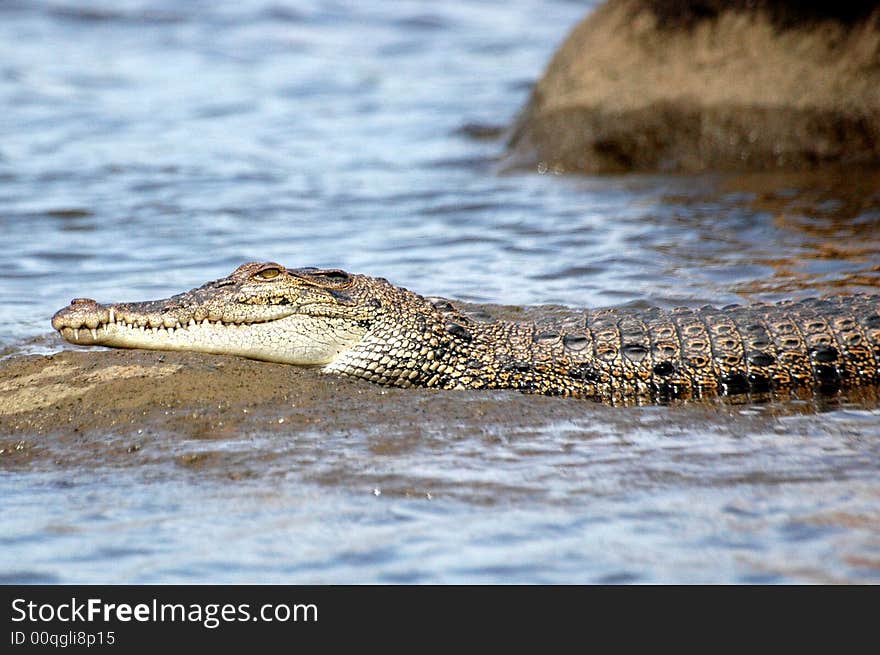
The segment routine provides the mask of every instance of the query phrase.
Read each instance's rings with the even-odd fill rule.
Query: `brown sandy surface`
[[[880,161],[880,9],[865,20],[848,23],[826,18],[782,25],[765,11],[726,10],[707,18],[683,22],[661,16],[651,7],[675,4],[642,0],[609,0],[581,22],[557,51],[515,127],[511,143],[514,165],[530,165],[560,172],[609,172],[633,170],[701,171],[706,170],[806,169],[824,165],[877,165]]]
[[[274,459],[292,456],[298,466],[320,455],[321,448],[355,434],[379,448],[407,449],[415,443],[430,444],[433,435],[486,438],[499,426],[515,425],[519,430],[585,414],[588,404],[507,392],[480,393],[413,389],[390,389],[293,366],[204,354],[130,350],[95,350],[91,351],[64,351],[48,356],[14,356],[0,362],[0,469],[24,466],[98,466],[172,462],[190,467],[207,467],[232,477],[248,476],[253,464],[263,469]],[[249,453],[241,439],[277,439],[276,445],[260,440]],[[307,456],[293,445],[302,436],[311,453]]]
[[[334,489],[380,490],[385,497],[459,497],[474,505],[557,496],[560,486],[575,485],[567,494],[588,495],[680,478],[679,464],[662,463],[662,472],[637,473],[637,480],[612,474],[623,457],[663,458],[675,453],[682,435],[704,442],[723,457],[727,447],[745,435],[785,435],[806,432],[833,449],[846,448],[851,427],[846,420],[815,420],[816,412],[842,407],[877,408],[876,389],[855,390],[836,398],[785,398],[753,407],[743,399],[685,401],[682,407],[618,407],[582,400],[528,395],[510,391],[448,391],[388,388],[292,366],[197,353],[97,349],[88,351],[67,350],[51,355],[19,355],[0,360],[0,471],[67,471],[90,478],[99,471],[132,470],[149,479],[163,480],[190,477],[270,485],[283,481]],[[750,476],[739,467],[719,462],[718,478]],[[805,415],[799,424],[778,417]],[[706,452],[696,447],[693,457],[706,458]]]

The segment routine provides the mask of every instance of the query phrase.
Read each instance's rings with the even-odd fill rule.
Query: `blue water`
[[[378,275],[425,294],[507,305],[722,304],[880,289],[880,177],[876,175],[654,176],[581,177],[510,168],[501,138],[478,138],[477,129],[509,126],[556,47],[592,3],[553,0],[430,2],[178,2],[154,0],[92,2],[13,0],[0,8],[0,357],[69,348],[50,332],[49,316],[76,296],[117,301],[163,297],[225,275],[245,260],[275,260],[289,266],[329,266]],[[880,409],[864,402],[825,407],[607,408],[584,404],[580,420],[561,426],[549,405],[544,421],[461,427],[423,401],[428,415],[425,440],[402,450],[369,448],[376,435],[313,435],[331,446],[306,464],[236,483],[160,465],[122,468],[52,465],[0,469],[0,580],[18,582],[877,582],[880,572]]]

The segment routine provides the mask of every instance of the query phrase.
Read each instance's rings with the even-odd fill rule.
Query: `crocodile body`
[[[164,300],[103,305],[89,299],[77,299],[53,317],[52,324],[66,340],[81,345],[212,352],[308,366],[385,385],[453,389],[514,389],[531,393],[599,399],[652,399],[762,393],[774,390],[802,388],[832,391],[848,386],[880,384],[880,295],[855,295],[770,304],[670,310],[600,309],[564,314],[539,322],[479,321],[443,299],[426,298],[379,278],[311,268],[287,269],[276,263],[249,263],[238,268],[229,276]]]

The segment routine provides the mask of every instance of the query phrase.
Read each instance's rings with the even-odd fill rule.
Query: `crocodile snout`
[[[108,310],[91,298],[76,298],[71,301],[70,305],[58,311],[52,318],[52,327],[57,330],[67,327],[76,329],[82,327],[94,328],[107,321]]]

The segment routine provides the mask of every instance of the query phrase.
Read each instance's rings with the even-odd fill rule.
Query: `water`
[[[577,177],[508,169],[502,139],[481,137],[509,124],[558,43],[585,11],[583,3],[558,0],[446,2],[46,2],[18,0],[0,5],[0,347],[0,356],[68,350],[50,331],[48,317],[76,295],[116,301],[162,297],[225,275],[245,260],[275,260],[290,266],[330,266],[382,276],[420,292],[474,302],[513,305],[721,304],[880,289],[880,174]],[[872,399],[618,408],[501,393],[443,395],[344,385],[331,388],[381,406],[366,425],[320,418],[320,397],[310,410],[319,420],[311,429],[244,429],[205,441],[172,434],[139,437],[134,428],[84,436],[92,458],[39,459],[22,466],[0,456],[0,581],[15,582],[878,582],[880,572],[880,406]],[[130,440],[168,453],[122,463],[100,447]],[[6,450],[23,438],[50,451],[68,447],[12,432],[0,436]],[[186,457],[207,451],[218,458],[215,465],[187,466]]]

